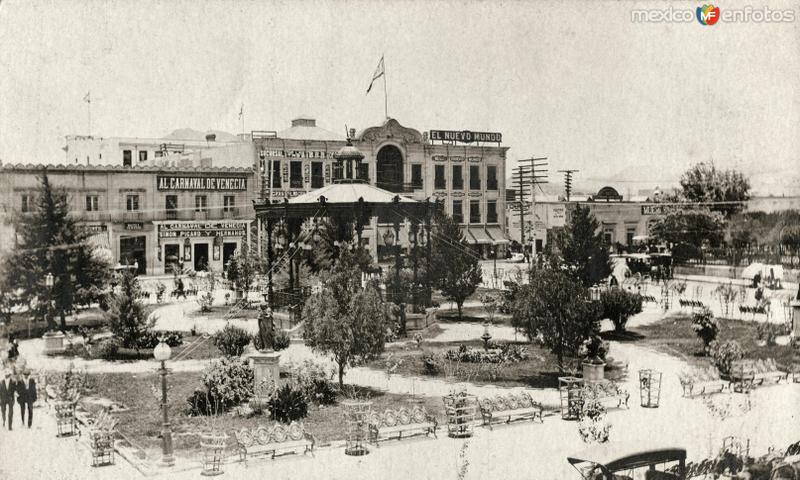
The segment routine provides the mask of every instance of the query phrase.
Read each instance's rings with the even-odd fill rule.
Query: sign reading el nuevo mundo
[[[157,176],[157,186],[158,190],[193,190],[216,191],[243,191],[247,189],[247,177],[208,177],[186,176]]]
[[[436,141],[452,141],[464,143],[481,142],[485,142],[502,143],[502,134],[495,132],[473,132],[468,130],[460,131],[436,130],[430,130],[430,139]]]

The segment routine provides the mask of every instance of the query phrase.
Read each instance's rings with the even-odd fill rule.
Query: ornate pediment
[[[389,139],[405,143],[422,143],[423,139],[422,134],[418,131],[414,129],[402,126],[396,119],[389,118],[380,126],[370,127],[360,132],[357,136],[358,141],[377,143]]]

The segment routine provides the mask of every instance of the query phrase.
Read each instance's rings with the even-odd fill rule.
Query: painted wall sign
[[[260,156],[265,157],[292,158],[324,159],[334,159],[334,156],[337,150],[328,151],[310,150],[292,150],[270,149],[265,149],[260,151]]]
[[[447,161],[447,156],[443,155],[434,155],[433,154],[432,159],[434,162],[443,162]]]
[[[641,215],[665,215],[667,212],[665,205],[641,205]]]
[[[548,211],[548,223],[550,227],[561,227],[565,226],[566,220],[566,210],[565,206],[561,205],[551,206]]]
[[[125,230],[132,231],[140,231],[144,229],[143,223],[141,222],[127,222],[129,223],[125,223]]]
[[[502,142],[502,134],[497,132],[474,132],[467,130],[459,131],[437,130],[430,130],[430,139],[434,141],[450,141],[463,143],[484,142],[498,143]]]
[[[98,224],[94,225],[82,225],[81,228],[85,231],[91,233],[95,233],[106,232],[107,230],[107,225],[105,224]]]
[[[159,224],[158,229],[158,237],[162,238],[217,237],[215,236],[232,237],[240,237],[246,235],[247,223],[215,222],[172,222],[168,223]]]
[[[209,177],[187,176],[157,176],[157,186],[158,190],[190,190],[195,191],[199,190],[210,191],[242,191],[247,190],[247,177]]]
[[[482,158],[480,157],[472,156],[467,158],[467,161],[471,163],[478,163],[482,161]]]
[[[449,159],[452,162],[464,162],[464,157],[462,156],[450,156]]]

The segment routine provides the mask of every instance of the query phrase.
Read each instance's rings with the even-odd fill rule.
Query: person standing
[[[13,420],[13,412],[14,398],[17,387],[17,382],[11,375],[10,371],[6,370],[4,378],[0,383],[0,409],[2,412],[4,427],[7,423],[8,430],[12,430]]]
[[[19,356],[19,344],[17,338],[12,338],[8,350],[8,361],[13,364]]]
[[[20,406],[21,419],[23,427],[25,424],[25,415],[26,407],[28,416],[27,427],[32,428],[33,405],[37,399],[37,392],[35,379],[31,375],[30,368],[25,368],[22,379],[17,383],[17,392],[18,396],[17,400]]]

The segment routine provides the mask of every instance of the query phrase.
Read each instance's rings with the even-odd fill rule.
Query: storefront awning
[[[488,227],[487,232],[491,239],[493,244],[497,245],[502,244],[507,244],[510,242],[504,235],[499,227]]]
[[[469,228],[470,227],[461,227],[462,233],[466,242],[470,244],[476,244],[478,243],[476,239],[472,234]]]
[[[88,237],[85,241],[96,248],[101,248],[111,250],[110,241],[109,241],[107,232],[101,232]]]
[[[476,243],[481,244],[486,244],[490,245],[494,243],[492,239],[483,228],[470,228],[470,232],[474,237],[476,239]]]

